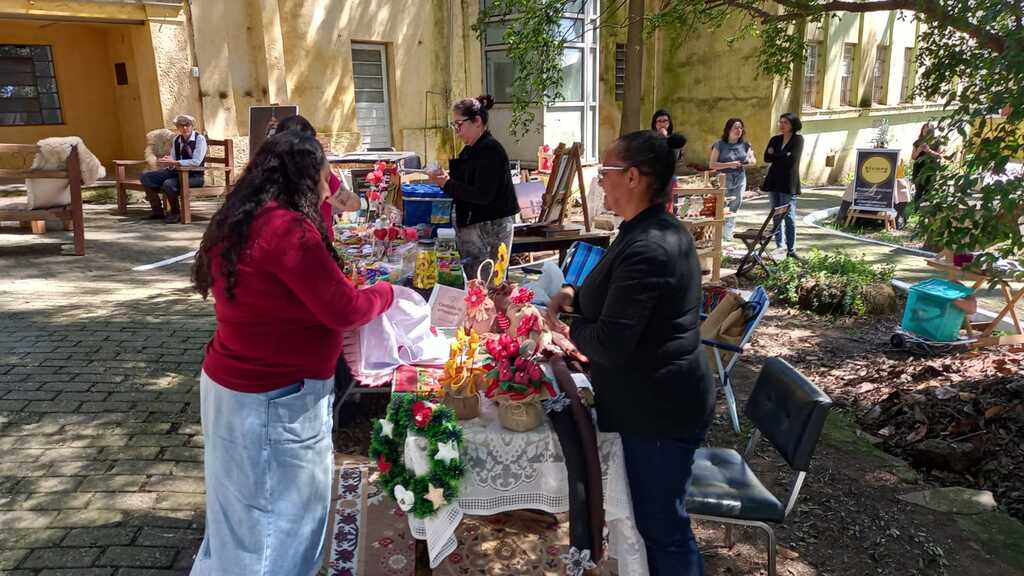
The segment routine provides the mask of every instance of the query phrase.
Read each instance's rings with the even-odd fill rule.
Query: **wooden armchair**
[[[79,256],[85,256],[84,221],[82,195],[82,176],[77,146],[73,145],[64,170],[0,170],[0,178],[19,179],[47,178],[68,180],[71,203],[65,206],[29,210],[26,204],[4,200],[0,202],[0,221],[17,221],[31,226],[33,233],[42,234],[45,230],[45,220],[62,220],[65,230],[73,231],[75,254]],[[0,153],[15,153],[36,155],[40,148],[35,145],[13,144],[0,144]]]
[[[207,138],[208,150],[203,167],[178,167],[181,193],[181,224],[191,224],[191,197],[215,197],[230,193],[232,186],[232,175],[234,163],[233,141],[229,139],[217,140]],[[117,211],[121,214],[127,214],[127,190],[146,191],[138,178],[128,178],[127,167],[147,164],[144,160],[115,160],[117,197]],[[201,171],[209,173],[220,172],[224,173],[224,184],[216,186],[204,186],[200,188],[190,188],[188,180],[188,172]],[[224,152],[219,156],[215,154],[214,147],[220,147]]]

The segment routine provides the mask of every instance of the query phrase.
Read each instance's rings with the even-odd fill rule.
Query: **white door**
[[[362,143],[365,148],[386,148],[392,146],[389,110],[389,93],[387,83],[386,51],[383,45],[352,44],[352,54],[357,126],[361,133]]]

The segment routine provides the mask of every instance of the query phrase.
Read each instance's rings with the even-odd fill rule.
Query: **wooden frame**
[[[181,224],[188,224],[192,223],[191,212],[191,197],[214,197],[229,194],[232,188],[232,175],[234,164],[233,140],[216,140],[207,138],[208,152],[204,160],[205,165],[196,167],[178,167],[181,196]],[[145,191],[146,189],[138,179],[129,179],[126,173],[129,166],[146,165],[144,160],[115,160],[116,172],[117,210],[119,214],[127,214],[127,190]],[[225,182],[224,186],[205,186],[198,188],[190,188],[188,180],[189,172],[224,172]],[[212,156],[209,151],[214,146],[222,147],[224,151],[223,156]]]
[[[67,179],[70,192],[70,204],[66,206],[36,209],[5,209],[0,205],[0,221],[16,221],[30,226],[34,234],[45,233],[45,220],[59,220],[63,222],[64,229],[73,231],[75,254],[79,256],[85,256],[84,220],[82,196],[82,180],[79,156],[77,146],[72,146],[66,164],[65,170],[0,170],[0,178],[18,179],[49,178]],[[38,145],[8,144],[0,144],[0,153],[13,153],[34,154],[39,152]]]
[[[564,143],[560,143],[554,152],[551,172],[547,183],[547,187],[543,196],[541,213],[538,219],[537,224],[563,224],[568,211],[568,206],[571,195],[571,187],[574,176],[578,184],[582,203],[585,231],[590,232],[591,226],[582,169],[581,152],[581,144],[577,142],[568,148]]]
[[[701,183],[702,187],[696,188],[676,186],[673,191],[673,201],[678,209],[680,203],[678,198],[714,196],[715,200],[715,215],[711,217],[688,218],[683,214],[680,219],[693,235],[699,229],[710,227],[712,232],[712,242],[710,247],[698,249],[698,257],[711,257],[711,273],[708,281],[712,283],[719,283],[721,279],[721,265],[723,234],[723,229],[725,221],[725,175],[717,176],[718,187],[713,187],[712,180],[709,173],[705,173]]]
[[[881,211],[862,209],[857,209],[852,207],[848,209],[845,224],[846,228],[850,226],[857,220],[862,219],[879,220],[883,221],[886,231],[895,232],[896,228],[896,213],[892,210],[881,210]]]

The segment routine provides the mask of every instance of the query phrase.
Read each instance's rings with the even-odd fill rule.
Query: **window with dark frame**
[[[63,124],[63,119],[55,74],[51,47],[47,45],[24,45],[0,44],[0,126]]]
[[[854,77],[854,62],[857,44],[844,44],[841,63],[840,100],[840,106],[853,106]]]
[[[805,44],[803,75],[803,95],[802,104],[804,108],[818,108],[817,98],[818,96],[819,74],[820,61],[819,56],[819,44],[815,42]]]
[[[619,102],[624,101],[624,96],[626,68],[626,49],[625,44],[616,44],[615,51],[615,100]]]
[[[903,72],[902,79],[900,101],[902,103],[908,103],[913,101],[913,93],[915,82],[915,55],[913,47],[907,47],[904,52]]]
[[[876,50],[876,54],[873,71],[872,102],[876,104],[885,104],[887,99],[889,60],[889,46],[879,45]]]

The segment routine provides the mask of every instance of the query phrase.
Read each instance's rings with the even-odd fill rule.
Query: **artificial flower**
[[[522,287],[517,287],[512,293],[509,300],[514,304],[522,306],[531,303],[535,296],[534,291],[528,288]]]
[[[516,333],[518,337],[523,337],[527,336],[532,332],[539,328],[538,325],[539,316],[536,314],[528,314],[522,318],[517,328]]]
[[[378,456],[378,469],[381,474],[386,474],[392,467],[391,463],[387,462],[382,454]]]
[[[426,427],[429,423],[433,414],[433,405],[428,402],[422,401],[417,401],[413,403],[412,408],[413,417],[415,426],[421,429]]]

